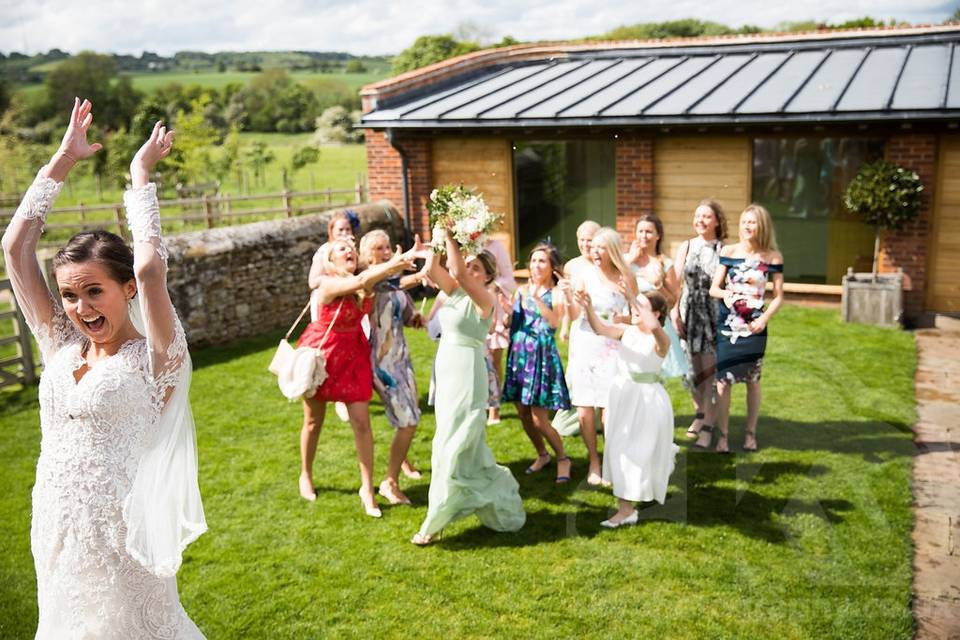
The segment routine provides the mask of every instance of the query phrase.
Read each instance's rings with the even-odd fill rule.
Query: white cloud
[[[166,54],[185,49],[207,51],[297,49],[392,55],[409,45],[418,35],[451,32],[461,23],[470,22],[497,39],[507,34],[522,40],[563,39],[601,33],[620,25],[694,17],[736,26],[748,23],[770,28],[780,22],[811,19],[837,21],[866,16],[885,19],[893,17],[915,23],[943,21],[958,5],[952,0],[797,0],[775,3],[764,0],[685,0],[599,3],[595,0],[421,0],[414,2],[387,0],[215,0],[201,3],[184,0],[140,0],[137,4],[119,0],[88,0],[82,4],[71,0],[0,0],[0,51],[40,52],[55,48],[76,52],[85,49],[137,54],[145,50]]]

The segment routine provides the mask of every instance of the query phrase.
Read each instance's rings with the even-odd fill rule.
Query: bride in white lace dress
[[[40,386],[41,449],[33,492],[32,547],[36,570],[39,618],[36,638],[203,638],[181,607],[175,580],[183,549],[206,529],[197,480],[195,434],[187,396],[191,369],[184,333],[166,289],[166,251],[161,241],[156,187],[146,179],[157,162],[169,154],[173,134],[158,124],[131,164],[132,187],[124,197],[134,250],[113,234],[103,231],[81,232],[56,254],[54,262],[59,301],[48,290],[35,254],[46,216],[72,165],[101,149],[86,140],[93,105],[76,100],[61,147],[39,173],[1,239],[7,270],[19,305],[39,345],[44,365]]]

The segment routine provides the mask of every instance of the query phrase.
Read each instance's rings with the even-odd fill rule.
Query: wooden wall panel
[[[435,186],[450,183],[456,184],[460,183],[483,194],[484,200],[492,211],[504,214],[503,232],[510,238],[505,243],[514,260],[514,207],[512,153],[511,141],[501,138],[439,138],[433,141],[432,158],[432,179]]]
[[[743,136],[722,137],[708,136],[690,137],[661,137],[656,140],[654,151],[654,209],[664,223],[666,240],[665,249],[672,255],[678,245],[693,235],[692,216],[698,202],[705,198],[713,198],[720,203],[727,215],[731,233],[736,236],[735,224],[740,211],[751,201],[751,165],[752,159],[750,138]]]
[[[960,312],[960,136],[943,136],[940,140],[939,160],[937,170],[937,183],[934,193],[933,227],[929,240],[927,300],[926,307],[932,311],[955,313]]]

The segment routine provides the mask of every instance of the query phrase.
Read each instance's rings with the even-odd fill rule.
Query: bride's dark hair
[[[54,270],[68,264],[79,264],[87,262],[97,262],[101,264],[115,281],[122,284],[134,279],[134,261],[133,252],[119,236],[108,231],[98,230],[80,232],[72,237],[65,246],[60,249],[53,258],[53,264]]]

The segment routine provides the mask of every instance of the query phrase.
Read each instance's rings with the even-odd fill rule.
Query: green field
[[[209,638],[634,638],[909,639],[914,635],[911,608],[911,467],[915,349],[911,333],[841,323],[836,312],[786,305],[773,321],[764,371],[764,407],[759,426],[760,453],[724,456],[691,450],[682,433],[692,417],[688,398],[676,381],[668,385],[676,413],[676,441],[682,445],[665,506],[647,505],[637,526],[607,532],[599,526],[616,505],[611,492],[586,485],[586,452],[578,438],[566,439],[573,462],[573,483],[555,486],[553,469],[529,477],[522,473],[534,454],[510,407],[502,424],[488,429],[487,438],[498,461],[512,468],[528,511],[527,525],[515,534],[494,534],[470,517],[447,527],[440,542],[424,549],[407,542],[425,515],[434,417],[427,408],[410,456],[426,472],[424,480],[404,483],[414,507],[386,507],[381,521],[363,517],[356,493],[358,482],[352,432],[331,414],[320,439],[316,468],[317,503],[308,504],[297,496],[299,405],[284,402],[266,368],[280,335],[270,334],[227,347],[197,351],[191,395],[198,433],[200,476],[209,531],[188,549],[178,582],[185,609]],[[0,638],[32,638],[36,627],[36,583],[29,543],[32,488],[40,440],[36,388],[0,393],[0,472],[5,490],[0,497]],[[422,397],[425,393],[435,346],[420,332],[409,332]],[[392,431],[377,400],[371,406],[376,444],[376,472],[383,472]],[[740,384],[734,393],[731,446],[738,448],[743,436],[744,392]]]
[[[176,83],[186,86],[195,85],[221,90],[229,84],[245,84],[258,75],[254,72],[183,71],[185,72],[165,72],[125,74],[131,78],[135,88],[148,94],[167,84]],[[389,72],[347,73],[326,73],[303,71],[290,72],[291,78],[306,85],[319,81],[336,80],[344,83],[357,92],[363,86],[383,79],[389,76]],[[20,85],[19,89],[28,100],[44,90],[43,84]],[[59,64],[49,63],[41,67]]]
[[[264,142],[275,156],[274,160],[266,165],[262,182],[256,183],[250,169],[246,170],[246,190],[242,190],[241,179],[234,174],[226,176],[220,191],[236,195],[242,193],[279,193],[283,187],[283,170],[287,170],[290,190],[354,188],[359,176],[361,181],[366,172],[365,146],[361,145],[321,146],[319,160],[294,173],[291,166],[291,156],[296,148],[310,143],[313,134],[241,133],[242,153],[247,151],[255,141]],[[120,202],[123,191],[111,181],[103,180],[100,196],[97,191],[95,177],[81,165],[67,180],[55,206],[73,206],[81,202],[89,204]],[[8,162],[0,166],[0,191],[7,193],[22,192],[31,182],[39,167],[27,167]],[[56,144],[37,149],[37,157],[47,157],[55,150]],[[215,158],[221,151],[218,146],[211,150]],[[213,180],[215,176],[210,175],[206,179]]]

